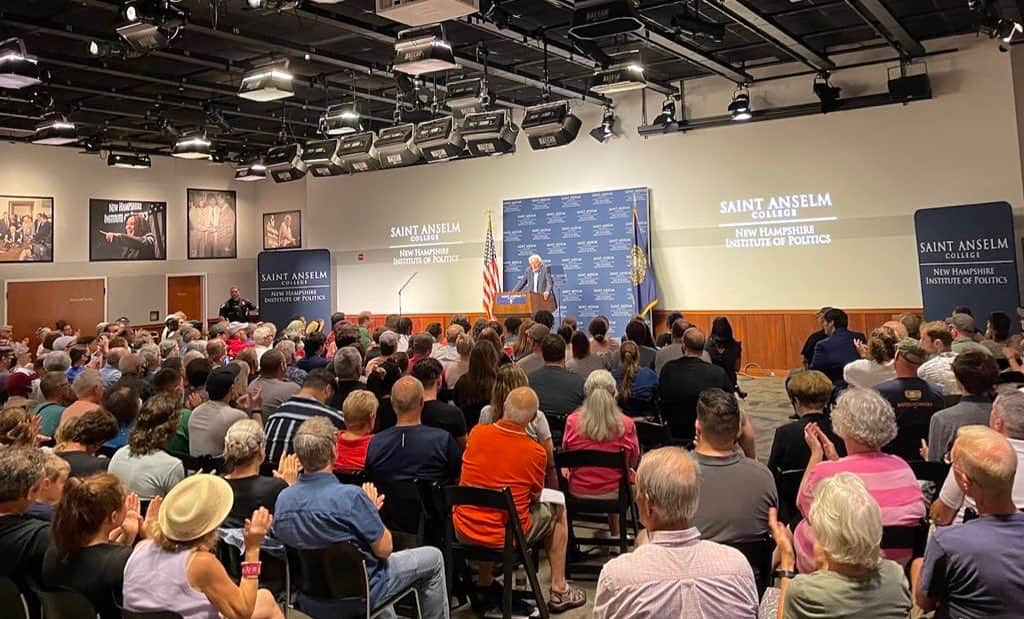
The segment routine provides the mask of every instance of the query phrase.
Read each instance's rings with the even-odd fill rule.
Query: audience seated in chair
[[[112,414],[102,409],[95,409],[85,414],[59,429],[55,452],[70,463],[70,477],[84,477],[97,472],[106,472],[110,460],[95,455],[103,443],[117,434],[118,430],[117,422]]]
[[[112,456],[107,470],[122,480],[128,491],[137,494],[141,499],[149,500],[157,496],[165,496],[186,474],[181,460],[167,453],[162,449],[174,435],[178,428],[182,404],[178,396],[161,394],[152,397],[144,404],[136,421],[129,434],[129,442]]]
[[[927,446],[927,460],[935,462],[943,461],[951,447],[957,431],[961,427],[967,425],[987,425],[991,414],[993,390],[998,378],[998,367],[993,357],[986,351],[969,350],[956,356],[952,364],[952,369],[959,389],[963,396],[958,403],[931,416]]]
[[[51,521],[54,508],[59,502],[63,494],[65,486],[70,477],[70,466],[68,462],[53,452],[44,453],[44,477],[41,481],[36,499],[24,514],[45,521]]]
[[[798,370],[786,378],[785,385],[786,391],[793,408],[799,419],[776,428],[767,466],[777,475],[784,471],[805,469],[810,458],[810,450],[807,444],[804,431],[809,424],[814,423],[834,445],[840,457],[846,455],[844,443],[833,433],[831,419],[822,412],[832,396],[833,385],[826,375],[815,370]]]
[[[229,429],[225,437],[224,454],[225,463],[228,473],[224,475],[233,492],[233,505],[222,526],[228,528],[242,528],[247,517],[259,508],[265,508],[273,515],[277,498],[284,489],[296,482],[299,470],[298,460],[293,453],[282,457],[273,476],[263,476],[260,472],[265,460],[265,435],[258,421],[248,419],[235,422]]]
[[[939,387],[945,396],[958,395],[962,393],[955,377],[952,367],[953,362],[958,354],[951,350],[952,336],[945,322],[941,321],[934,321],[923,324],[920,328],[920,342],[929,357],[918,369],[918,377]]]
[[[262,397],[262,414],[264,419],[269,418],[282,403],[299,392],[300,385],[294,382],[286,380],[287,364],[283,353],[277,350],[267,350],[260,359],[260,375],[249,384],[248,391],[250,396],[254,396],[258,390]]]
[[[964,524],[936,529],[930,538],[923,558],[914,562],[912,577],[915,603],[925,611],[936,610],[939,617],[1019,617],[1024,590],[1024,513],[1019,512],[1013,500],[1014,479],[1019,465],[1016,451],[1007,438],[995,430],[981,426],[966,426],[960,429],[951,454],[953,475],[962,492],[974,502],[979,517]]]
[[[232,363],[226,365],[213,367],[207,379],[206,390],[209,400],[195,408],[191,413],[188,424],[189,440],[189,455],[194,456],[209,456],[220,457],[223,453],[224,438],[229,427],[235,422],[249,417],[246,411],[232,407],[231,402],[237,399],[245,405],[251,402],[255,410],[260,408],[259,398],[249,398],[245,387],[238,384],[238,379],[241,370],[239,365]]]
[[[481,410],[480,424],[492,423],[502,418],[504,414],[504,404],[509,394],[515,389],[529,386],[528,378],[522,368],[515,364],[507,364],[498,368],[490,403]],[[556,487],[553,471],[554,467],[554,446],[550,427],[543,411],[538,410],[536,416],[525,428],[527,435],[543,447],[547,455],[547,475],[546,479],[548,487]]]
[[[696,418],[696,406],[700,393],[706,389],[715,388],[730,390],[731,384],[724,370],[720,367],[703,361],[702,357],[705,353],[705,335],[699,330],[692,327],[683,334],[683,357],[666,362],[659,375],[659,386],[662,404],[662,417],[670,425],[674,439],[691,439],[694,435],[694,422]]]
[[[920,441],[927,438],[928,430],[932,416],[944,407],[944,399],[940,388],[920,378],[917,372],[928,355],[917,340],[906,338],[899,340],[894,362],[896,378],[873,386],[893,407],[898,428],[897,437],[883,450],[901,457],[908,461],[921,459],[920,452]]]
[[[327,404],[336,409],[341,410],[344,402],[350,393],[359,390],[366,390],[366,385],[360,379],[362,375],[362,356],[357,348],[353,346],[345,346],[340,348],[335,352],[332,362],[332,366],[336,380],[334,392]]]
[[[570,358],[566,361],[566,369],[585,380],[594,371],[600,369],[609,370],[611,366],[608,356],[598,355],[590,351],[590,343],[586,333],[579,331],[574,331],[571,336],[570,343],[572,353]]]
[[[843,369],[843,379],[849,386],[863,388],[872,388],[879,384],[890,380],[896,377],[894,361],[899,340],[892,328],[883,326],[872,331],[867,342],[856,341],[855,345],[862,358],[850,362]]]
[[[470,354],[467,371],[454,385],[454,404],[462,410],[466,419],[467,430],[470,431],[479,422],[480,410],[489,403],[498,365],[499,352],[490,341],[476,341]]]
[[[372,438],[378,407],[378,401],[375,395],[369,390],[357,390],[350,393],[342,405],[342,411],[346,424],[346,429],[338,433],[337,442],[337,459],[334,465],[336,471],[359,471],[364,469],[367,451]]]
[[[442,364],[437,360],[429,357],[423,357],[412,365],[410,375],[421,382],[424,392],[424,404],[421,415],[423,425],[444,430],[450,434],[463,449],[465,447],[467,434],[466,419],[461,410],[455,406],[439,400],[438,395],[444,377]]]
[[[337,542],[347,542],[356,546],[364,556],[369,574],[371,601],[372,606],[411,586],[417,588],[424,619],[440,619],[449,617],[449,603],[445,581],[442,553],[436,548],[428,547],[392,552],[392,534],[381,522],[378,511],[383,504],[383,498],[372,484],[365,484],[363,488],[340,484],[332,472],[336,458],[336,429],[326,418],[312,417],[300,426],[294,437],[294,447],[303,471],[296,484],[283,491],[277,501],[273,536],[286,545],[298,549],[321,549]]]
[[[519,387],[510,392],[504,403],[501,418],[493,423],[479,425],[472,430],[463,463],[460,485],[494,489],[507,487],[511,490],[528,546],[545,548],[550,567],[551,588],[548,604],[550,611],[556,613],[585,605],[586,600],[584,592],[568,584],[565,579],[565,567],[568,531],[564,506],[539,501],[544,484],[548,456],[543,448],[527,435],[526,428],[537,414],[539,403],[536,394],[528,387]],[[505,524],[499,512],[459,505],[454,511],[453,517],[456,534],[462,541],[492,548],[502,548],[505,540]],[[493,587],[492,564],[480,564],[478,584],[487,589]]]
[[[344,428],[344,418],[342,413],[328,404],[334,391],[334,378],[328,370],[321,368],[312,370],[306,376],[299,392],[282,403],[267,420],[265,426],[266,438],[266,461],[268,466],[276,467],[284,455],[292,452],[292,439],[300,424],[313,417],[325,417],[339,430]]]
[[[540,407],[546,415],[564,420],[569,414],[578,409],[583,400],[583,379],[565,369],[566,344],[562,338],[551,333],[543,338],[541,346],[544,363],[542,367],[532,372],[527,371],[530,386],[538,396]]]
[[[612,373],[618,385],[617,394],[617,400],[627,415],[652,417],[657,415],[658,383],[658,375],[649,367],[641,365],[639,358],[639,349],[635,342],[627,341],[622,343],[619,349],[619,359],[618,366]]]
[[[25,513],[38,498],[44,475],[44,456],[39,449],[24,447],[6,447],[0,450],[0,556],[4,557],[0,564],[0,578],[11,578],[28,598],[33,599],[28,588],[29,580],[40,581],[44,556],[51,542],[50,523],[30,516]]]
[[[795,558],[791,533],[772,513],[771,526],[778,550],[781,594],[778,599],[778,619],[802,619],[816,617],[828,617],[836,619],[907,619],[911,609],[910,591],[902,567],[896,563],[881,557],[882,517],[880,508],[859,477],[851,473],[839,473],[819,483],[807,517],[815,530],[814,553],[814,571],[795,576]]]
[[[636,486],[640,521],[645,527],[633,552],[613,559],[605,565],[599,577],[593,613],[594,619],[612,619],[626,617],[645,619],[698,616],[707,619],[753,619],[757,617],[758,601],[753,573],[747,559],[736,549],[701,539],[701,532],[690,522],[697,510],[700,496],[700,465],[685,451],[675,447],[664,447],[645,454],[638,468]]]

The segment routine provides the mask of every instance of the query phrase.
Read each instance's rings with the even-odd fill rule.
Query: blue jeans
[[[443,556],[440,550],[434,547],[422,547],[395,552],[387,558],[387,583],[381,595],[384,599],[410,587],[414,587],[418,593],[421,611],[424,619],[449,619],[449,599],[446,586]],[[372,603],[375,607],[379,600],[373,600]],[[394,616],[393,612],[381,616]]]

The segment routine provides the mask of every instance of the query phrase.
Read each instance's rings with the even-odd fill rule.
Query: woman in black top
[[[454,387],[454,394],[455,404],[465,413],[467,433],[479,422],[480,414],[483,407],[489,404],[492,390],[495,382],[499,360],[499,351],[490,340],[483,339],[475,344],[470,356],[469,365],[467,373],[461,377]]]
[[[87,597],[102,619],[118,619],[121,615],[117,602],[121,599],[124,567],[132,551],[132,545],[143,528],[139,499],[134,493],[126,495],[123,485],[117,477],[105,472],[85,478],[70,478],[66,484],[64,493],[54,512],[52,522],[52,545],[46,552],[42,572],[44,584],[47,588],[71,588]],[[159,498],[150,505],[159,507]]]
[[[738,388],[737,375],[740,368],[742,351],[741,342],[734,339],[731,325],[725,316],[719,316],[713,319],[711,333],[707,340],[705,347],[710,356],[712,363],[724,369],[734,392],[743,397],[747,395]]]
[[[233,491],[234,503],[222,526],[229,528],[243,528],[246,520],[253,512],[262,507],[273,513],[277,498],[280,492],[297,481],[298,471],[298,462],[295,454],[287,454],[282,457],[273,476],[260,476],[260,470],[265,458],[265,434],[259,422],[247,419],[234,422],[225,435],[224,455],[225,464],[230,472],[224,476]]]

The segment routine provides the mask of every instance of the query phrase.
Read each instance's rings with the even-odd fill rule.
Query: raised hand
[[[820,461],[824,455],[824,450],[816,432],[817,428],[817,424],[813,423],[808,423],[804,429],[804,435],[805,441],[811,453],[811,458]]]
[[[840,459],[838,453],[833,443],[817,424],[814,424],[814,431],[822,447],[825,459],[826,458],[833,461]]]
[[[296,454],[286,454],[281,458],[277,470],[273,473],[275,478],[285,481],[289,486],[294,485],[297,481],[298,475],[301,469],[300,463]]]
[[[367,496],[379,511],[384,503],[385,495],[379,493],[375,485],[369,482],[365,482],[362,487]]]
[[[773,507],[769,509],[769,521],[768,521],[770,532],[776,544],[779,556],[780,564],[784,569],[792,569],[795,559],[792,535],[788,527],[779,521],[777,508]]]
[[[272,523],[273,518],[269,511],[263,506],[254,511],[251,517],[245,520],[244,529],[244,543],[246,549],[259,549],[268,532]]]
[[[194,409],[203,403],[202,393],[196,391],[191,393],[186,400],[186,406],[190,409]]]

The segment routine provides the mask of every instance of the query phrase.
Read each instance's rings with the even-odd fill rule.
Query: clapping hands
[[[838,460],[839,456],[833,443],[824,433],[816,423],[809,423],[804,429],[804,438],[811,452],[811,458],[818,461],[825,459],[832,460]]]

